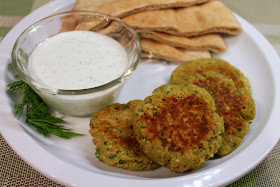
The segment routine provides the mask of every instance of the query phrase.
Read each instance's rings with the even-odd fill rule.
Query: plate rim
[[[64,185],[81,186],[90,185],[82,179],[93,179],[93,173],[70,164],[58,158],[51,154],[32,139],[28,133],[22,128],[14,117],[11,110],[8,109],[7,114],[3,117],[0,111],[0,117],[6,122],[11,122],[13,127],[6,127],[0,126],[0,131],[2,136],[9,145],[16,153],[19,156],[27,163],[39,172],[50,179]],[[132,179],[126,179],[115,177],[109,177],[98,173],[94,173],[94,178],[99,178],[96,184],[99,183],[105,185],[114,184],[121,181],[123,185],[129,185],[140,186],[144,184],[157,184],[163,186],[169,186],[171,181],[176,185],[182,185],[187,183],[190,177],[183,176],[165,179],[148,179],[144,180]],[[273,68],[272,71],[274,80],[280,80],[280,63],[279,56],[271,45],[262,34],[243,18],[235,14],[235,15],[241,24],[246,24],[246,29],[250,30],[250,34],[252,34],[252,38],[257,44],[261,43],[265,49],[264,57],[269,61],[271,66],[279,68]],[[6,57],[10,56],[5,51],[3,46],[7,43],[8,40],[20,34],[17,30],[26,22],[37,15],[46,10],[53,12],[66,3],[69,4],[74,2],[74,0],[62,0],[58,1],[54,1],[50,2],[31,13],[24,18],[15,26],[11,30],[4,38],[0,44],[0,56]],[[229,177],[214,183],[208,184],[206,186],[219,185],[226,185],[242,177],[255,168],[272,150],[279,140],[280,135],[275,133],[266,143],[269,148],[261,151],[263,155],[259,158],[253,158],[254,162],[250,162],[249,166]],[[263,134],[268,131],[272,132],[275,129],[277,129],[276,123],[277,117],[277,111],[280,112],[280,99],[276,96],[280,94],[280,88],[274,81],[275,90],[275,102],[271,113],[267,122],[273,125],[266,125],[254,141],[262,141]],[[190,175],[194,180],[209,175],[209,173],[203,171],[199,176],[194,173]],[[76,170],[71,175],[64,176],[65,169],[70,170]],[[43,158],[52,162],[52,166],[56,166],[55,169],[49,165],[49,162],[43,163],[40,158]],[[247,150],[253,151],[256,146],[253,143],[248,146]],[[32,155],[35,149],[41,157],[33,158]],[[25,147],[25,150],[20,147],[32,141],[32,146]],[[212,168],[214,172],[219,170],[218,165]],[[223,165],[230,165],[230,161],[225,161]],[[4,97],[5,102],[8,102],[8,98],[4,92],[5,99]],[[24,138],[21,142],[17,137]],[[15,133],[14,137],[8,136]],[[2,75],[1,80],[5,80]],[[5,90],[2,85],[1,89]],[[77,178],[78,175],[82,178]],[[37,164],[41,165],[39,168]],[[133,182],[138,181],[137,184]],[[48,158],[45,158],[47,154]],[[31,157],[34,160],[30,160]],[[109,178],[111,180],[105,180]]]

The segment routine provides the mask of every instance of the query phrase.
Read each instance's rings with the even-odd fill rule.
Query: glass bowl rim
[[[55,95],[80,95],[98,92],[111,88],[126,80],[136,69],[141,59],[141,55],[142,51],[140,39],[134,29],[122,20],[116,17],[101,13],[92,11],[68,11],[48,16],[37,21],[29,26],[20,34],[15,43],[12,50],[12,63],[15,70],[21,79],[33,88],[37,89],[39,91],[44,92]],[[68,90],[64,89],[53,88],[39,83],[32,78],[23,71],[22,70],[19,63],[17,63],[17,58],[16,49],[23,36],[32,28],[45,20],[65,15],[78,14],[82,13],[91,15],[97,17],[101,17],[116,21],[124,26],[132,35],[137,46],[136,60],[132,61],[132,65],[128,66],[122,75],[115,79],[105,84],[98,86],[89,88],[81,89]]]

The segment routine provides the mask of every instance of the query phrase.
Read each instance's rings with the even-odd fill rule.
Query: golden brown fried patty
[[[239,145],[249,129],[250,120],[254,119],[255,115],[255,107],[253,99],[249,94],[242,89],[237,89],[233,81],[222,74],[210,71],[211,72],[205,72],[189,77],[185,79],[186,83],[191,83],[206,89],[211,94],[215,101],[218,114],[222,117],[224,121],[225,131],[222,135],[223,139],[222,145],[219,149],[217,153],[220,156],[228,154],[234,150]]]
[[[168,84],[160,87],[155,90],[151,96],[145,98],[144,103],[136,108],[136,113],[133,125],[136,138],[145,154],[161,165],[163,165],[170,169],[171,171],[182,172],[200,167],[204,162],[215,154],[221,145],[222,139],[220,135],[223,131],[223,119],[214,111],[216,110],[214,101],[210,94],[204,89],[194,85],[189,84],[177,85],[172,85]]]
[[[174,84],[179,84],[184,82],[184,80],[190,76],[207,71],[214,71],[222,74],[232,79],[238,89],[242,88],[248,91],[249,94],[251,94],[250,85],[249,81],[240,70],[239,70],[225,61],[220,59],[214,59],[210,58],[208,59],[202,59],[183,64],[183,65],[178,66],[173,72],[171,76],[171,83]]]
[[[143,102],[139,100],[129,102],[128,104],[113,104],[97,112],[91,117],[90,126],[91,129],[89,131],[93,138],[93,142],[96,146],[96,155],[99,159],[101,161],[107,164],[118,167],[130,170],[150,170],[159,167],[159,165],[149,158],[140,150],[140,146],[133,135],[132,118],[134,115],[135,106]]]

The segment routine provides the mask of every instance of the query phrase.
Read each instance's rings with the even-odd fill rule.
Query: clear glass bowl
[[[141,45],[138,37],[135,31],[131,27],[121,20],[117,18],[102,14],[93,12],[67,12],[50,16],[35,23],[28,27],[18,38],[14,46],[12,54],[12,62],[15,70],[22,80],[29,84],[40,97],[53,109],[66,114],[74,116],[89,116],[98,110],[114,102],[127,79],[135,70],[141,58]],[[120,77],[103,85],[87,89],[73,90],[68,90],[58,89],[43,85],[33,79],[28,72],[28,60],[29,56],[38,44],[50,37],[60,33],[75,30],[79,30],[97,32],[108,36],[119,42],[127,52],[128,60],[128,66]]]

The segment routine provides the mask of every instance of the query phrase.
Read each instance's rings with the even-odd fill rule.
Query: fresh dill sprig
[[[18,93],[23,95],[22,102],[15,105],[15,115],[18,119],[22,116],[24,109],[26,112],[26,123],[31,126],[35,128],[37,132],[47,137],[51,134],[55,135],[61,138],[68,139],[74,136],[78,136],[83,134],[72,132],[71,133],[71,129],[65,128],[61,125],[57,124],[68,123],[60,118],[55,117],[51,115],[51,110],[47,104],[37,95],[29,85],[22,80],[21,81],[17,75],[15,77],[17,81],[7,85],[9,94],[13,94]]]

